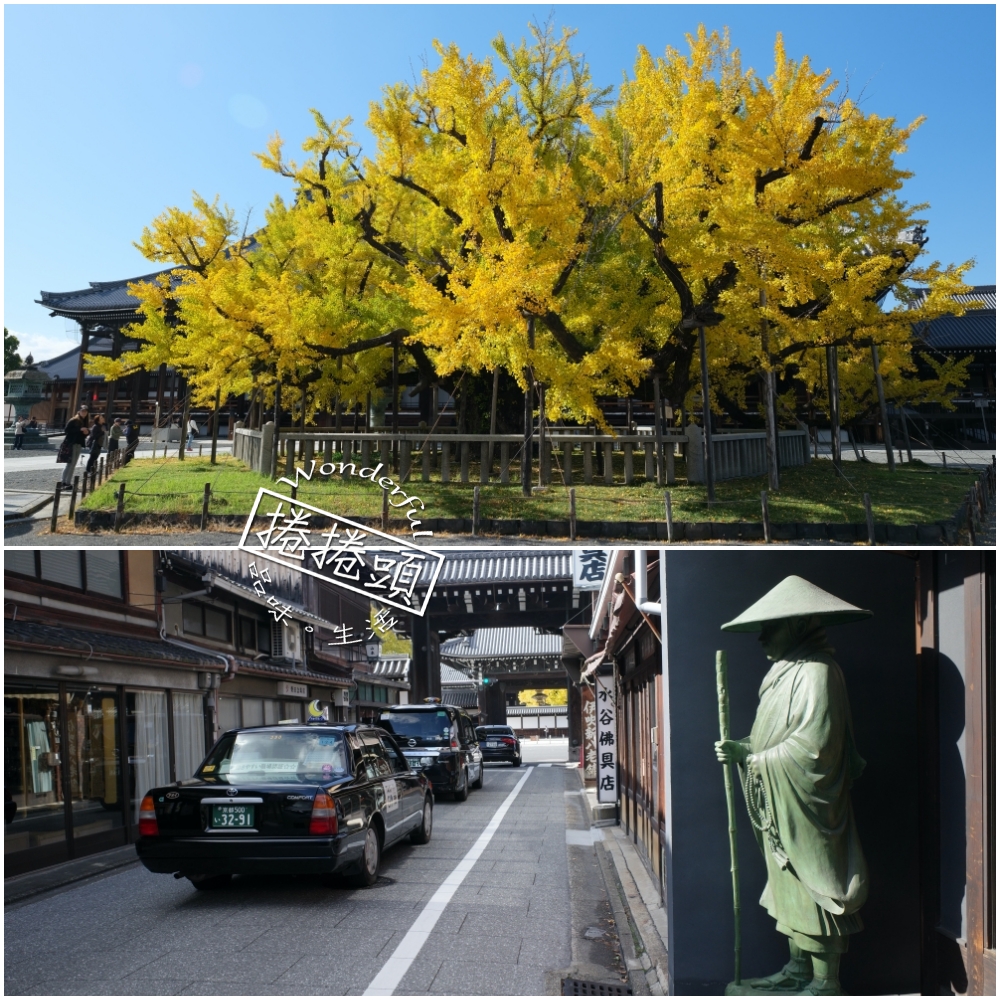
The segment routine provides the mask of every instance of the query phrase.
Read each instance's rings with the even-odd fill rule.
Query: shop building
[[[217,687],[225,666],[209,654],[186,648],[161,637],[158,618],[159,555],[148,551],[10,549],[5,555],[4,741],[5,745],[5,867],[9,875],[125,844],[135,839],[139,801],[148,786],[190,775],[202,758],[211,735],[206,708],[209,693]]]
[[[257,562],[238,550],[198,551],[12,549],[5,556],[5,862],[10,875],[133,842],[137,835],[138,805],[148,788],[191,776],[218,734],[230,728],[304,720],[307,703],[319,700],[337,722],[358,719],[355,673],[379,647],[366,639],[372,630],[368,602],[293,570]],[[407,691],[405,675],[389,669],[383,678],[375,666],[377,685],[397,699]]]

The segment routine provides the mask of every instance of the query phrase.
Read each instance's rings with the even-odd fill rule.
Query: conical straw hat
[[[738,632],[758,632],[765,622],[791,617],[816,615],[826,625],[835,625],[858,621],[871,617],[873,612],[858,608],[832,595],[799,576],[793,575],[787,577],[748,609],[720,628],[725,631]]]

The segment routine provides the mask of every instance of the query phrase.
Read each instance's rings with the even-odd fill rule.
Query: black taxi
[[[356,885],[374,884],[384,849],[405,837],[420,845],[431,838],[433,799],[430,781],[410,765],[391,736],[381,729],[361,725],[295,724],[228,731],[219,739],[193,778],[150,790],[141,801],[137,853],[147,870],[188,878],[198,889],[220,887],[234,874],[340,874]]]
[[[424,703],[392,706],[382,712],[377,724],[392,734],[413,768],[422,771],[432,782],[435,793],[450,793],[457,801],[466,801],[470,789],[482,789],[484,775],[483,756],[472,720],[459,708],[431,699]]]

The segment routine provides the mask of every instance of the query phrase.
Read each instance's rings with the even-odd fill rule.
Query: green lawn
[[[952,517],[973,481],[974,474],[935,470],[918,462],[903,464],[892,474],[883,466],[861,462],[844,463],[844,477],[838,476],[831,462],[823,460],[782,472],[782,489],[768,496],[772,522],[863,522],[862,493],[869,492],[876,522],[898,524],[928,523]],[[200,513],[205,482],[212,484],[211,514],[247,514],[260,486],[286,493],[289,489],[248,470],[242,463],[226,455],[214,466],[205,458],[134,460],[80,504],[83,509],[114,509],[118,484],[126,481],[126,510],[165,514]],[[678,462],[678,483],[670,488],[675,521],[761,521],[760,492],[767,486],[765,477],[727,481],[716,485],[717,502],[707,504],[705,487],[684,482],[684,462]],[[576,485],[577,519],[593,521],[664,520],[664,491],[638,477],[635,485]],[[563,520],[568,519],[568,487],[553,484],[525,499],[518,484],[505,485],[491,484],[481,487],[481,516],[486,519]],[[381,513],[382,491],[367,480],[335,476],[322,480],[316,475],[310,483],[303,480],[297,498],[344,516],[376,516]],[[428,517],[471,517],[473,484],[421,482],[418,468],[405,490],[422,498]],[[403,520],[401,513],[393,512],[393,520]]]

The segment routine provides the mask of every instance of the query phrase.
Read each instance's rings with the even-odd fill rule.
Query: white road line
[[[532,772],[533,767],[529,766],[526,772],[495,813],[474,845],[433,895],[393,953],[365,991],[364,996],[391,996],[412,963],[419,953],[456,890],[462,883],[493,837],[507,812]]]

